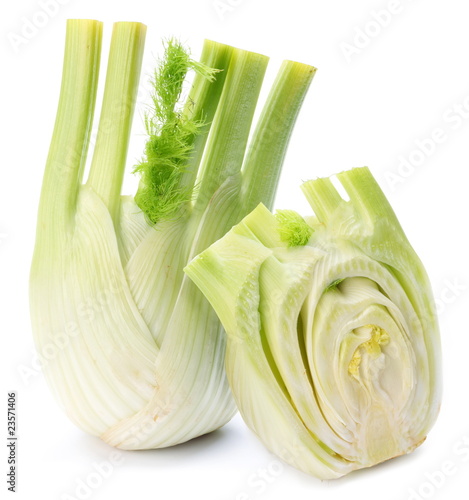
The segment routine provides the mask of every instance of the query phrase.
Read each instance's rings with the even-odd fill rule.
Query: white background
[[[1,13],[1,102],[0,233],[2,373],[0,399],[0,436],[6,435],[7,390],[18,390],[19,460],[17,498],[81,498],[104,499],[190,499],[221,500],[305,498],[402,500],[424,498],[469,498],[468,320],[469,274],[468,270],[469,68],[469,5],[464,0],[394,0],[391,5],[394,14],[379,14],[382,26],[373,21],[376,13],[390,7],[387,1],[354,0],[305,1],[239,0],[199,0],[64,1],[48,16],[38,0],[2,2]],[[189,44],[196,58],[205,37],[272,56],[266,81],[271,81],[282,59],[287,58],[313,64],[319,69],[301,113],[287,157],[275,206],[308,212],[297,188],[302,180],[368,164],[382,186],[430,276],[439,307],[444,359],[444,399],[440,417],[424,445],[412,454],[339,480],[320,482],[276,461],[246,428],[239,416],[217,433],[171,449],[142,452],[118,452],[119,462],[110,474],[87,491],[77,491],[81,482],[89,480],[97,462],[110,461],[113,449],[75,428],[58,409],[39,371],[34,368],[34,353],[28,311],[27,282],[34,239],[36,212],[44,166],[55,117],[61,74],[66,18],[95,18],[105,22],[102,65],[104,69],[112,22],[121,20],[145,22],[148,28],[142,85],[144,89],[162,38],[174,35]],[[140,104],[135,116],[128,170],[141,155],[144,140]],[[7,449],[0,445],[0,491],[6,492]],[[44,25],[18,45],[12,42],[32,20]],[[437,128],[444,140],[433,147],[428,141]],[[417,153],[417,141],[425,142],[427,153]],[[130,174],[125,190],[133,191],[135,183]],[[401,165],[403,158],[411,162],[405,170]],[[28,377],[20,372],[29,367]]]

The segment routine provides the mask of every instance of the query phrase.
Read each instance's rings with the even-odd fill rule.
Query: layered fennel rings
[[[229,382],[244,420],[270,450],[295,467],[321,478],[333,478],[412,451],[423,442],[437,415],[441,396],[439,334],[431,290],[424,268],[407,240],[391,207],[368,169],[360,168],[337,175],[350,200],[342,199],[329,178],[306,182],[302,188],[316,216],[304,219],[293,211],[280,211],[276,217],[261,205],[225,236],[195,259],[185,270],[214,306],[228,334],[226,363]]]

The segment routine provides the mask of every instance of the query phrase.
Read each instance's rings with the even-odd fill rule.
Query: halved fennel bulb
[[[292,211],[280,211],[275,217],[261,204],[220,240],[196,257],[184,270],[206,295],[218,314],[228,334],[226,365],[229,382],[244,420],[270,450],[295,467],[320,478],[336,478],[356,469],[370,466],[413,450],[423,442],[438,413],[441,397],[440,340],[431,287],[422,264],[410,245],[391,207],[368,169],[358,168],[337,175],[350,197],[349,202],[342,199],[328,177],[307,182],[301,187],[316,216],[304,219]]]

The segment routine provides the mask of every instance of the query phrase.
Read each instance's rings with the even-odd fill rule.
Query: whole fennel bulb
[[[31,314],[34,336],[46,379],[65,412],[77,426],[112,445],[129,450],[171,446],[224,426],[236,410],[224,373],[225,336],[221,324],[206,298],[183,273],[183,266],[231,228],[260,201],[271,206],[288,141],[301,104],[315,71],[312,67],[288,61],[282,65],[248,147],[248,138],[267,63],[267,57],[213,42],[205,42],[200,62],[193,61],[177,41],[167,41],[165,57],[154,74],[155,96],[145,119],[149,137],[143,158],[135,170],[142,176],[136,197],[120,195],[138,86],[146,28],[141,23],[116,23],[113,32],[99,127],[88,180],[82,183],[93,118],[99,69],[102,25],[98,21],[76,20],[68,21],[61,96],[42,189],[30,285]],[[196,75],[184,106],[180,103],[187,71],[193,70]]]

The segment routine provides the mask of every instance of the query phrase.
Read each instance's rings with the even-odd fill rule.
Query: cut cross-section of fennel
[[[297,468],[321,478],[333,478],[412,451],[423,442],[437,416],[441,399],[441,369],[439,332],[431,288],[424,267],[410,245],[390,205],[368,169],[358,168],[337,175],[351,199],[343,200],[328,177],[307,182],[301,187],[316,216],[304,219],[293,211],[283,210],[275,216],[261,204],[220,240],[199,255],[184,270],[204,293],[218,314],[228,334],[226,361],[228,378],[243,419],[270,450]]]

